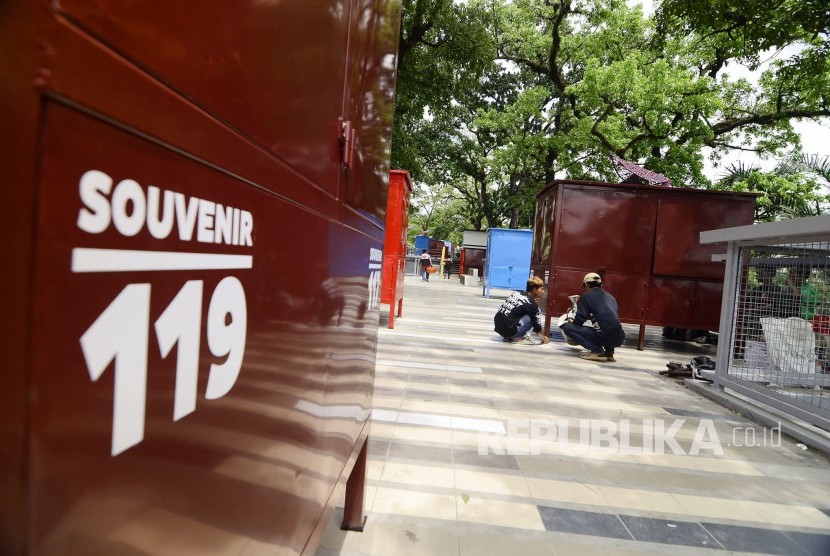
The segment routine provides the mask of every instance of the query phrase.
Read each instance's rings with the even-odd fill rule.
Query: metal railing
[[[826,430],[830,430],[830,218],[816,217],[823,220],[804,219],[705,232],[713,242],[722,237],[728,240],[720,338],[715,376],[715,385],[733,390]],[[826,230],[815,232],[818,223],[826,225]],[[735,239],[729,241],[730,229]]]

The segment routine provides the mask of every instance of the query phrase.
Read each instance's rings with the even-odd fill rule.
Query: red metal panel
[[[486,254],[486,249],[472,248],[464,247],[466,248],[462,248],[463,262],[463,269],[461,272],[464,274],[470,274],[470,269],[478,269],[479,276],[483,276],[484,261]]]
[[[63,0],[56,4],[64,15],[140,68],[156,76],[223,121],[252,138],[264,148],[280,156],[317,186],[336,195],[339,170],[337,117],[342,115],[349,21],[349,0],[318,0],[310,2],[210,2],[196,5],[184,2],[122,2],[110,0]],[[321,142],[320,137],[329,137],[331,141]]]
[[[0,554],[16,556],[25,554],[28,531],[27,511],[28,437],[28,405],[31,398],[30,379],[33,271],[31,257],[34,238],[29,232],[34,226],[36,191],[31,185],[37,171],[35,163],[40,99],[32,93],[33,83],[38,77],[33,70],[42,51],[36,39],[36,30],[40,25],[41,14],[30,0],[5,0],[0,9],[0,119],[0,167],[3,173],[2,184],[3,201],[0,205],[0,247],[3,253],[3,270],[0,274],[0,305],[2,312],[0,323],[0,351],[3,355],[3,370],[0,374]]]
[[[656,325],[686,327],[694,322],[694,306],[696,287],[695,281],[679,279],[654,277],[649,285],[647,303],[647,323]]]
[[[359,214],[369,218],[381,229],[384,224],[387,207],[386,186],[389,176],[389,156],[394,100],[394,81],[397,59],[396,38],[399,34],[400,16],[400,2],[387,0],[353,0],[349,59],[344,114],[355,132],[354,152],[345,154],[350,162],[343,194],[345,203]],[[315,38],[328,50],[330,38],[316,35],[322,31],[314,29]],[[300,6],[312,5],[316,2],[279,2],[285,4]],[[336,9],[336,2],[329,1],[326,12]],[[308,153],[302,152],[307,161]]]
[[[370,300],[365,276],[345,274],[336,258],[349,254],[325,251],[332,225],[268,194],[60,106],[47,107],[43,150],[35,313],[34,372],[32,508],[34,553],[63,552],[69,539],[56,533],[64,528],[91,541],[100,535],[102,512],[118,528],[158,526],[153,519],[196,520],[218,527],[214,534],[229,542],[236,536],[247,536],[301,551],[352,450],[370,409],[373,350],[355,325],[376,322],[377,312],[360,311]],[[84,178],[91,169],[113,178],[113,216],[119,192],[142,191],[148,197],[151,184],[182,196],[194,219],[190,241],[181,240],[182,230],[189,229],[175,201],[171,232],[157,239],[145,225],[132,236],[133,219],[124,217],[119,231],[116,216],[100,234],[79,230],[82,213],[105,214],[104,204],[84,202]],[[83,271],[79,249],[114,249],[251,256],[251,268],[214,268],[147,272]],[[252,221],[251,246],[200,241],[203,230],[213,228],[202,216],[203,203],[196,198],[249,212]],[[146,389],[146,410],[128,413],[137,393],[119,392],[119,382]],[[305,239],[318,247],[317,257],[308,259],[302,242],[287,241],[301,225]],[[286,261],[307,259],[302,272],[274,272]],[[352,233],[353,246],[368,254],[374,241]],[[191,390],[182,382],[189,356],[195,366]],[[192,544],[195,531],[181,524],[176,535]],[[334,351],[348,357],[336,361],[310,356]],[[119,318],[119,311],[127,311],[124,324],[108,325],[106,314]],[[325,284],[309,285],[308,276],[331,276]],[[222,365],[239,360],[238,377]],[[253,477],[267,478],[267,489],[257,488]],[[352,415],[339,415],[335,408],[352,407]],[[97,256],[107,266],[116,253]],[[209,384],[223,378],[228,391]],[[165,342],[178,342],[168,356]],[[150,554],[154,548],[131,538]]]
[[[719,326],[723,286],[723,282],[710,282],[698,281],[696,287],[693,317],[692,322],[696,324],[688,328],[712,330],[717,330]]]
[[[442,255],[446,248],[445,244],[442,240],[438,240],[430,238],[429,241],[428,254],[434,259],[438,259],[438,261],[433,261],[433,264],[437,267]]]
[[[397,304],[397,316],[401,316],[403,299],[409,208],[412,183],[408,172],[399,170],[391,170],[389,181],[388,206],[386,217],[386,231],[385,235],[382,279],[381,302],[390,305],[388,328],[394,328],[395,313]]]
[[[659,198],[657,218],[657,235],[655,243],[653,270],[654,274],[662,275],[722,280],[724,272],[724,261],[712,262],[712,254],[725,254],[725,244],[700,244],[699,235],[701,231],[749,224],[753,221],[755,205],[753,197],[730,197],[723,195],[693,195],[664,192]]]
[[[3,207],[3,237],[12,238],[4,278],[4,351],[11,366],[0,381],[0,552],[9,555],[159,553],[173,545],[182,552],[312,552],[352,468],[351,493],[360,493],[373,379],[381,262],[399,4],[396,0],[224,4],[198,7],[150,3],[83,2],[38,3],[9,0],[0,17],[4,121],[9,126],[0,155],[11,188]],[[341,165],[339,116],[353,124],[354,163]],[[363,513],[359,494],[348,503],[350,525]]]
[[[555,225],[555,232],[558,236],[553,256],[557,266],[599,268],[624,273],[644,273],[649,266],[654,234],[654,215],[657,199],[647,191],[633,189],[606,187],[590,187],[569,184],[561,186],[559,197],[561,205],[561,214]]]

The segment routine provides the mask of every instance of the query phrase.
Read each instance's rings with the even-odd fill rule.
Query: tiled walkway
[[[629,339],[616,353],[617,363],[599,364],[578,359],[579,351],[555,337],[549,345],[508,345],[492,331],[492,316],[508,291],[495,289],[492,299],[482,298],[481,289],[434,277],[427,283],[407,275],[403,317],[395,320],[395,330],[386,329],[386,305],[382,305],[366,506],[368,520],[364,533],[339,531],[340,513],[332,518],[317,555],[425,555],[429,556],[546,555],[743,554],[830,555],[830,462],[814,450],[803,451],[787,438],[780,439],[761,427],[684,388],[677,380],[657,375],[669,360],[687,362],[693,355],[715,355],[714,347],[664,340],[651,328],[644,352],[636,351],[636,327],[627,328]]]

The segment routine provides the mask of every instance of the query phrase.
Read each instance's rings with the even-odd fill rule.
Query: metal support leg
[[[363,532],[366,519],[364,513],[364,500],[366,476],[367,452],[369,440],[368,437],[364,443],[346,484],[346,488],[343,521],[341,525],[342,530]]]

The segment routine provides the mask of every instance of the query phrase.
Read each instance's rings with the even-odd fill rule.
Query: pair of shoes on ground
[[[609,355],[605,353],[597,353],[588,351],[588,352],[580,355],[579,357],[584,360],[602,362],[617,362],[612,353]]]

